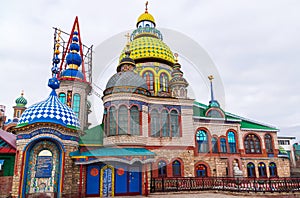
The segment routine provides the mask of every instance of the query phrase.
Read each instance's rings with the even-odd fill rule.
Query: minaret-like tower
[[[80,121],[81,129],[83,130],[87,129],[89,125],[88,120],[88,115],[90,111],[88,108],[87,97],[91,91],[91,82],[88,82],[85,69],[83,57],[83,51],[78,20],[78,17],[76,17],[70,36],[67,46],[62,54],[62,61],[60,65],[60,72],[58,76],[61,83],[60,87],[57,91],[58,96],[61,102],[65,103],[73,110]],[[55,49],[53,62],[56,63],[60,60],[57,57],[59,53],[60,53],[58,49]],[[60,41],[59,39],[60,33],[58,33],[58,37],[56,40],[56,46]]]
[[[179,98],[187,98],[187,89],[188,83],[184,77],[183,79],[183,73],[181,70],[181,66],[178,62],[178,54],[176,53],[174,54],[175,58],[175,63],[173,67],[174,69],[171,74],[172,75],[172,79],[170,81],[170,86],[172,97]]]
[[[208,76],[208,78],[210,81],[211,96],[211,100],[209,102],[209,107],[218,107],[219,109],[220,105],[219,102],[216,100],[214,98],[213,86],[213,82],[212,82],[214,78],[213,75],[209,75],[211,76]]]
[[[24,93],[22,90],[21,95],[21,96],[15,100],[16,104],[17,105],[13,107],[14,111],[13,117],[16,118],[20,118],[21,115],[26,109],[27,100],[23,97]]]

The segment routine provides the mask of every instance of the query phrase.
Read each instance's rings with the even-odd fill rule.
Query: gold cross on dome
[[[145,12],[147,12],[148,8],[148,1],[146,1],[145,6]]]
[[[130,41],[130,34],[128,32],[127,34],[125,34],[126,39],[127,37],[127,43],[131,42]]]
[[[214,78],[213,75],[209,75],[208,78],[211,82]]]

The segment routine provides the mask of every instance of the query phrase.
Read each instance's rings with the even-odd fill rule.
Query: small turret
[[[172,97],[179,98],[187,98],[187,89],[188,83],[184,77],[183,79],[183,73],[181,70],[181,66],[178,62],[178,54],[176,53],[174,54],[175,58],[175,63],[173,67],[174,70],[172,71],[171,76],[172,74],[172,78],[170,81],[170,86]]]

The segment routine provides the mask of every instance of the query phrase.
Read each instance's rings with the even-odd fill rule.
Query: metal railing
[[[230,191],[237,192],[293,192],[300,191],[300,178],[244,178],[222,177],[180,177],[176,178],[151,178],[151,193],[158,192],[197,191],[208,190]]]

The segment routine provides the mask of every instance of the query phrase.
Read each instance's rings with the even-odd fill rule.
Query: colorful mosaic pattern
[[[33,105],[24,111],[18,123],[17,127],[20,127],[39,122],[43,122],[59,124],[64,126],[70,128],[76,129],[80,127],[79,121],[74,112],[68,107],[65,104],[61,103],[56,94],[54,90],[46,100],[41,102],[34,105]]]
[[[43,192],[57,192],[57,185],[60,173],[59,164],[59,151],[57,147],[54,143],[47,141],[43,141],[38,143],[32,148],[32,149],[29,154],[28,160],[27,163],[28,163],[27,170],[25,170],[27,178],[26,179],[26,188],[25,193],[27,194]],[[37,165],[36,167],[37,161],[37,157],[40,151],[45,150],[45,149],[50,151],[52,154],[52,168],[51,177],[47,178],[37,178],[36,175]]]
[[[139,59],[150,58],[154,58],[163,60],[168,62],[172,64],[176,63],[175,62],[173,54],[169,47],[161,40],[157,38],[145,36],[144,37],[140,37],[133,40],[130,44],[130,50],[131,52],[130,57],[135,61]],[[124,49],[120,57],[120,60],[126,56],[125,54],[125,50]]]

